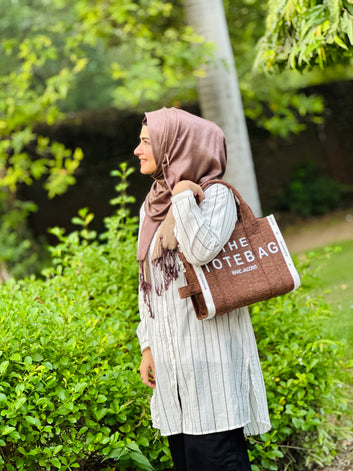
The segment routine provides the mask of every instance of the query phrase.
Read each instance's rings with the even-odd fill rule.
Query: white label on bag
[[[283,237],[280,231],[276,221],[273,215],[269,215],[267,219],[271,227],[276,238],[281,251],[294,282],[294,287],[292,291],[296,290],[300,285],[300,279],[297,271],[292,260],[285,242]]]
[[[198,279],[202,292],[208,312],[208,315],[206,319],[210,319],[214,317],[216,313],[216,309],[213,300],[212,294],[209,287],[207,280],[204,273],[202,269],[202,267],[193,265],[193,268]]]

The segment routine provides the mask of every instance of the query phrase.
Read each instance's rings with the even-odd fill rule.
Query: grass
[[[344,342],[346,345],[345,351],[347,360],[352,359],[353,345],[353,240],[335,244],[333,252],[326,249],[317,250],[319,253],[328,255],[316,262],[316,266],[320,266],[318,273],[318,281],[311,294],[322,296],[325,301],[332,307],[333,312],[333,316],[326,320],[323,326],[323,334],[331,338]]]
[[[332,309],[332,315],[324,320],[322,324],[322,334],[324,338],[328,338],[343,343],[344,347],[344,353],[343,360],[352,365],[353,357],[353,248],[353,238],[352,240],[337,243],[323,249],[315,250],[315,252],[323,256],[314,259],[313,268],[318,269],[317,274],[317,280],[311,291],[310,295],[322,297]],[[351,398],[351,389],[353,385],[351,369],[351,368],[345,372],[340,377],[345,385],[344,388],[347,398],[348,414],[341,418],[342,425],[344,423],[348,430],[352,430],[351,418],[353,413],[353,402]]]

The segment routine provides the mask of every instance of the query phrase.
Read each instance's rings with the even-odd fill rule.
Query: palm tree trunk
[[[0,283],[9,281],[11,279],[11,275],[7,268],[6,264],[2,261],[0,263]]]
[[[216,44],[215,59],[206,70],[206,76],[198,80],[198,87],[199,101],[203,117],[215,122],[223,129],[227,141],[228,155],[228,165],[225,179],[235,186],[250,206],[256,215],[262,215],[250,145],[232,50],[222,0],[184,0],[184,8],[187,20],[197,33],[203,36],[207,41],[211,41]]]

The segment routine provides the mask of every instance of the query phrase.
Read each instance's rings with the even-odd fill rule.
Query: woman
[[[201,321],[197,319],[190,299],[180,299],[178,288],[187,284],[179,265],[177,251],[179,245],[189,262],[198,265],[206,264],[217,255],[232,233],[236,219],[236,207],[232,192],[222,184],[211,184],[203,192],[201,185],[211,180],[222,178],[226,167],[226,147],[223,132],[213,123],[176,108],[164,109],[146,113],[140,136],[140,143],[133,153],[140,159],[140,173],[153,176],[154,181],[142,207],[137,258],[140,266],[140,295],[139,302],[141,321],[137,330],[142,352],[140,369],[142,381],[153,390],[151,413],[154,427],[168,438],[176,471],[236,471],[251,470],[243,436],[262,433],[270,429],[265,390],[255,340],[249,315],[246,308],[208,320]]]

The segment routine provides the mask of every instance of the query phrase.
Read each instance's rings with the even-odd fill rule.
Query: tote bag
[[[237,308],[282,295],[294,290],[300,286],[300,279],[282,235],[273,215],[257,219],[248,205],[235,188],[222,180],[214,180],[207,183],[203,188],[214,183],[222,183],[232,190],[237,206],[237,219],[234,230],[230,238],[218,255],[210,262],[202,266],[196,266],[189,263],[183,253],[179,251],[181,267],[185,274],[187,285],[179,289],[180,298],[191,297],[192,302],[198,319],[203,320],[232,311]]]

